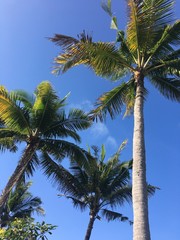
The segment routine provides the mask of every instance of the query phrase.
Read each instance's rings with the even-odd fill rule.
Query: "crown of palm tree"
[[[93,218],[92,226],[96,218],[97,219],[100,219],[99,213],[101,212],[104,217],[109,221],[113,220],[128,221],[131,223],[131,221],[121,213],[114,211],[115,207],[122,206],[126,202],[131,202],[131,194],[132,188],[130,182],[130,175],[129,170],[132,166],[132,161],[120,163],[119,159],[120,153],[125,143],[123,143],[116,153],[107,161],[105,161],[105,149],[103,145],[101,151],[100,157],[98,152],[98,148],[94,146],[92,147],[94,151],[94,157],[92,154],[91,159],[82,162],[79,158],[71,162],[70,170],[65,169],[62,165],[59,165],[51,159],[51,158],[47,153],[43,154],[42,159],[43,167],[46,175],[49,176],[63,194],[59,194],[59,196],[64,196],[68,199],[72,200],[74,206],[82,210],[89,209],[90,219],[90,223]],[[91,234],[87,231],[85,239],[89,239]]]
[[[28,190],[30,187],[32,183],[30,182],[26,183],[22,182],[16,186],[10,193],[6,204],[1,215],[0,220],[1,227],[6,227],[11,222],[17,218],[23,218],[32,217],[32,214],[35,212],[39,214],[44,215],[44,210],[41,206],[42,202],[40,198],[38,197],[34,197]]]
[[[45,152],[51,155],[59,161],[66,157],[72,158],[80,156],[86,158],[87,152],[85,151],[73,142],[66,141],[65,138],[69,137],[79,144],[80,141],[80,137],[76,131],[88,128],[91,124],[87,115],[82,111],[78,109],[71,109],[66,115],[64,107],[67,96],[65,98],[61,99],[57,96],[50,83],[46,81],[39,84],[35,92],[33,97],[25,92],[19,91],[8,92],[5,88],[1,86],[0,91],[0,117],[1,121],[0,136],[0,149],[2,150],[9,149],[14,151],[17,150],[18,143],[25,142],[27,145],[19,162],[14,172],[8,182],[0,199],[0,206],[6,202],[2,198],[2,197],[6,198],[13,187],[22,177],[26,171],[27,176],[32,175],[35,168],[39,163],[39,158],[36,151]]]
[[[117,211],[113,211],[127,202],[131,202],[132,194],[132,187],[130,181],[130,170],[132,167],[132,161],[122,162],[119,160],[121,152],[125,146],[127,141],[124,141],[121,145],[116,153],[106,161],[105,159],[106,153],[104,145],[102,146],[100,155],[98,147],[92,145],[93,153],[89,150],[92,158],[82,162],[80,159],[75,159],[71,163],[69,170],[65,169],[62,165],[59,165],[46,153],[42,155],[42,165],[46,175],[50,178],[57,187],[63,194],[58,194],[60,195],[72,200],[73,206],[83,211],[89,208],[90,219],[101,219],[100,214],[109,221],[118,220],[123,221],[127,221],[131,224],[132,222],[125,216]],[[150,185],[148,185],[148,190],[149,196],[153,195],[157,188]],[[85,239],[90,239],[90,234],[88,237],[88,229],[87,231]]]
[[[6,142],[10,149],[17,150],[17,143],[26,142],[26,144],[40,142],[36,150],[46,151],[55,157],[60,160],[66,156],[72,156],[76,154],[86,154],[86,152],[73,143],[63,140],[69,136],[77,142],[80,142],[80,138],[76,131],[88,128],[91,124],[86,114],[82,111],[78,109],[71,109],[67,115],[64,108],[66,97],[60,100],[52,88],[49,82],[42,82],[37,88],[35,92],[35,97],[21,91],[14,91],[9,93],[4,87],[1,87],[0,92],[0,109],[1,107],[0,117],[3,124],[0,130],[0,142],[1,150],[5,150],[7,147]],[[36,153],[33,157],[35,162],[38,162]],[[29,169],[29,173],[33,173],[30,167]]]
[[[102,95],[96,103],[97,107],[92,113],[103,119],[108,111],[112,118],[122,110],[122,106],[126,104],[128,114],[133,107],[136,88],[136,78],[140,73],[148,80],[166,97],[172,100],[180,101],[180,83],[179,79],[180,73],[180,51],[179,47],[180,41],[180,20],[172,22],[172,9],[174,1],[170,0],[148,0],[140,1],[128,0],[128,21],[127,28],[125,32],[118,29],[116,17],[112,15],[111,6],[111,1],[102,5],[104,10],[111,16],[112,20],[111,27],[117,30],[117,37],[116,42],[112,43],[102,42],[93,42],[91,37],[83,33],[79,35],[77,39],[68,36],[57,34],[50,40],[61,46],[64,52],[59,54],[55,59],[56,65],[53,73],[65,72],[72,67],[77,65],[84,64],[93,69],[97,75],[110,79],[113,81],[119,79],[123,76],[128,76],[130,80],[121,84],[121,85]],[[147,92],[144,88],[146,94]]]

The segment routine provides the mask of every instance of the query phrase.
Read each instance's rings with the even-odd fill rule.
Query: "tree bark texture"
[[[134,124],[133,147],[133,185],[132,189],[133,201],[133,211],[134,215],[133,234],[133,240],[150,240],[150,235],[148,215],[148,203],[147,194],[146,171],[146,160],[145,151],[144,128],[144,115],[143,111],[144,103],[144,80],[142,76],[139,76],[137,79],[136,95],[134,109]]]
[[[2,210],[13,187],[17,184],[20,179],[25,171],[26,168],[29,162],[31,161],[32,157],[34,154],[38,145],[37,143],[35,144],[28,144],[23,155],[22,156],[16,168],[10,178],[4,189],[2,194],[0,197],[0,216],[2,212]]]
[[[90,218],[87,230],[85,237],[85,239],[83,240],[89,240],[90,238],[94,223],[95,219],[95,215],[93,214],[89,216],[91,217]]]

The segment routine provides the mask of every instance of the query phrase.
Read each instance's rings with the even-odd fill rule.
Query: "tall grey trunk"
[[[2,213],[2,211],[5,204],[12,189],[19,181],[21,178],[29,162],[31,161],[32,157],[34,154],[38,145],[39,144],[28,144],[23,155],[20,160],[16,168],[10,178],[4,189],[2,194],[0,197],[0,216]]]
[[[132,189],[133,201],[133,211],[134,215],[133,234],[133,240],[150,240],[150,235],[148,215],[148,203],[147,194],[146,171],[146,162],[145,151],[144,128],[144,115],[143,111],[144,103],[144,85],[143,80],[144,82],[143,76],[139,75],[136,80],[137,85],[135,102],[134,109],[134,125],[133,148],[133,185]]]
[[[95,219],[95,214],[94,213],[90,215],[90,218],[87,230],[85,237],[85,239],[83,240],[89,240],[90,238],[94,223]]]

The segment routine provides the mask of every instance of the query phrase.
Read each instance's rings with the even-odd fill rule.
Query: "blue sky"
[[[82,66],[73,69],[63,75],[56,77],[51,74],[53,59],[59,51],[58,47],[49,41],[46,37],[52,37],[55,33],[59,33],[75,37],[84,30],[92,34],[95,41],[115,41],[115,32],[109,29],[110,19],[100,7],[100,0],[31,0],[0,0],[0,83],[6,86],[9,90],[16,89],[22,89],[32,92],[39,83],[44,80],[50,80],[61,98],[71,91],[68,101],[70,106],[74,106],[89,110],[97,98],[103,93],[111,89],[114,85],[108,81],[98,77],[88,69]],[[157,91],[147,85],[149,92],[145,107],[145,127],[147,162],[147,172],[148,182],[161,188],[149,202],[151,233],[153,240],[178,240],[180,235],[179,221],[180,211],[179,205],[180,199],[179,176],[180,160],[180,108],[178,104],[170,102],[159,95]],[[46,212],[45,222],[60,226],[49,239],[56,240],[79,240],[84,238],[89,216],[87,212],[82,213],[72,207],[71,202],[57,196],[57,192],[39,169],[32,179],[33,183],[32,192],[42,198]],[[107,155],[113,154],[124,139],[128,139],[128,144],[122,155],[122,160],[131,159],[132,151],[132,137],[133,121],[132,116],[123,120],[121,115],[113,121],[108,118],[105,124],[99,123],[87,131],[80,133],[82,137],[82,147],[86,148],[87,144],[92,145],[106,144]],[[104,240],[115,239],[132,240],[132,227],[125,223],[114,222],[108,223],[104,220],[100,221],[96,220],[91,240],[103,239]],[[0,190],[2,190],[10,175],[16,165],[21,152],[15,155],[9,153],[1,154],[0,161],[1,165],[0,174]],[[120,28],[124,29],[126,24],[126,13],[125,0],[113,0],[113,12],[118,16]],[[132,218],[132,209],[129,204],[119,210]],[[180,4],[177,0],[175,8],[175,18],[180,18]]]

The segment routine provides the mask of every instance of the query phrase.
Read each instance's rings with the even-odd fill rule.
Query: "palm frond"
[[[12,98],[14,94],[16,97],[16,101],[20,101],[20,103],[24,103],[23,104],[27,109],[31,109],[34,103],[34,95],[31,95],[26,92],[22,90],[17,90],[10,92],[10,97],[12,94]]]
[[[160,190],[160,188],[155,186],[150,185],[152,184],[147,184],[148,197],[150,197],[154,195],[156,191],[156,190]]]
[[[126,146],[127,144],[127,139],[123,141],[120,145],[116,153],[108,159],[107,165],[112,164],[112,162],[114,166],[114,160],[116,163],[119,163],[119,158],[122,151]]]
[[[140,20],[138,15],[140,15],[140,9],[138,9],[139,4],[132,0],[129,0],[128,3],[130,16],[128,17],[130,18],[127,30],[127,34],[128,44],[131,51],[134,55],[137,54],[139,55],[139,49],[138,49],[140,45],[139,40],[140,42],[140,35],[139,31],[140,31],[138,24],[139,25]],[[137,56],[136,59],[138,59]]]
[[[96,42],[92,42],[92,38],[82,32],[81,39],[76,44],[72,44],[72,46],[66,48],[64,53],[58,55],[55,59],[55,61],[57,64],[55,68],[54,73],[66,72],[69,69],[80,64],[84,64],[93,69],[97,75],[106,77],[117,78],[123,74],[126,74],[125,67],[131,68],[129,64],[123,56],[119,53],[114,44],[110,43]]]
[[[76,130],[74,127],[73,129],[74,123],[78,119],[74,119],[74,121],[73,120],[68,118],[65,113],[65,110],[62,110],[58,113],[57,120],[55,119],[47,127],[43,134],[44,138],[59,138],[72,137],[75,141],[80,142],[80,137],[77,132],[76,134]],[[81,122],[81,117],[80,115],[78,121]],[[89,121],[90,122],[87,117],[87,126]],[[85,125],[83,121],[82,122],[82,126],[83,124]]]
[[[107,197],[109,199],[112,194],[118,190],[125,187],[129,182],[130,178],[130,174],[129,171],[132,167],[132,160],[130,161],[120,163],[119,157],[120,155],[119,151],[120,149],[120,147],[116,154],[109,158],[107,162],[104,166],[104,168],[101,174],[101,180],[102,184],[100,188],[103,193],[103,195]]]
[[[13,138],[11,137],[8,137],[4,138],[0,138],[0,151],[3,152],[7,150],[9,150],[11,152],[15,152],[19,149],[18,148]]]
[[[96,104],[98,107],[90,112],[90,117],[94,119],[95,117],[96,119],[98,118],[102,121],[104,120],[108,112],[110,114],[111,118],[115,118],[116,115],[122,112],[122,111],[124,104],[125,103],[129,104],[128,103],[132,102],[132,97],[130,93],[132,90],[134,95],[136,93],[131,89],[134,89],[134,82],[132,81],[127,82],[129,83],[123,83],[120,85],[112,89],[111,91],[107,92],[100,97],[96,103]]]
[[[155,45],[150,50],[149,56],[147,62],[146,61],[145,66],[151,59],[153,63],[154,62],[167,58],[167,55],[171,56],[170,58],[171,60],[174,54],[174,59],[177,59],[178,56],[179,59],[179,53],[176,57],[175,53],[179,52],[179,50],[176,50],[172,47],[180,44],[180,21],[176,21],[173,25],[168,25],[164,28],[160,30],[158,35],[158,39],[155,40]]]
[[[155,1],[149,0],[139,1],[129,0],[128,3],[130,12],[129,17],[129,21],[127,30],[127,34],[128,44],[132,52],[137,53],[138,65],[141,66],[141,62],[144,54],[148,50],[155,44],[155,38],[157,41],[157,36],[162,28],[167,25],[167,23],[172,21],[172,10],[173,0],[159,0]]]
[[[84,32],[79,35],[78,36],[79,39],[78,40],[74,38],[68,36],[57,34],[56,33],[55,37],[50,39],[51,41],[56,42],[56,44],[61,46],[64,50],[64,52],[63,54],[59,54],[55,59],[55,61],[57,64],[58,65],[54,68],[53,73],[65,72],[68,69],[81,63],[85,63],[88,61],[88,57],[90,57],[86,54],[83,54],[84,50],[85,50],[85,46],[92,43],[92,39],[91,36],[85,34],[85,32]]]
[[[153,63],[148,66],[146,70],[146,74],[151,78],[151,76],[167,77],[171,76],[175,76],[179,77],[180,75],[180,60],[179,56],[180,50],[179,51],[175,51],[173,54],[165,55],[167,56],[159,60],[154,64]]]
[[[153,76],[150,80],[153,85],[160,91],[163,96],[174,101],[180,102],[180,80],[177,78],[165,78],[158,76]]]
[[[89,174],[88,174],[89,172],[87,168],[88,167],[83,168],[79,166],[78,165],[76,162],[72,162],[71,165],[70,170],[74,177],[75,176],[78,180],[79,182],[85,186],[88,186],[89,182],[88,183],[89,178]]]
[[[31,186],[31,182],[25,183],[22,182],[15,186],[15,187],[10,193],[6,204],[4,207],[3,212],[0,217],[1,223],[1,227],[6,227],[12,221],[16,218],[20,218],[31,217],[33,213],[44,215],[44,210],[41,206],[42,202],[40,198],[39,197],[35,197],[28,191],[30,186]]]
[[[127,74],[127,69],[131,70],[131,66],[125,57],[122,55],[120,53],[114,44],[110,43],[99,42],[95,43],[89,47],[88,52],[90,56],[90,60],[91,61],[86,64],[93,69],[96,74],[96,75],[104,77],[115,80],[120,78],[120,76],[123,76]]]
[[[25,133],[29,133],[30,129],[28,115],[26,110],[21,105],[21,101],[16,101],[19,100],[17,95],[15,93],[11,94],[9,94],[5,88],[1,87],[0,90],[0,110],[1,108],[0,115],[1,121],[8,127],[14,130],[14,131],[18,131],[22,133],[25,131]]]
[[[67,120],[67,124],[66,126],[70,129],[75,130],[73,131],[78,130],[82,130],[86,129],[91,126],[92,123],[89,118],[87,114],[85,114],[85,112],[79,109],[75,109],[75,108],[69,111],[68,117],[69,123]]]
[[[55,34],[54,37],[50,38],[47,38],[51,41],[55,43],[55,44],[64,48],[68,48],[75,44],[76,44],[80,41],[79,40],[69,36],[59,34]]]
[[[8,150],[14,152],[16,152],[18,149],[18,145],[16,144],[23,142],[21,141],[26,141],[26,135],[22,134],[21,133],[21,132],[14,131],[13,129],[2,126],[2,128],[0,128],[0,150],[3,151]]]
[[[112,10],[111,4],[111,0],[107,0],[109,1],[102,2],[102,7],[105,12],[111,17],[111,29],[115,29],[117,32],[117,36],[116,41],[117,43],[120,42],[120,46],[119,51],[120,55],[125,57],[126,61],[129,63],[129,67],[132,63],[132,62],[137,63],[135,57],[129,48],[127,41],[125,38],[125,34],[124,31],[118,29],[117,18],[117,17],[113,15]],[[115,76],[115,79],[117,79],[124,75],[117,74],[117,76]],[[125,76],[125,71],[124,74]]]
[[[60,194],[59,196],[64,196],[68,199],[71,199],[74,207],[76,208],[80,208],[81,211],[83,211],[87,209],[87,204],[84,202],[76,198],[71,196],[63,195]]]
[[[116,205],[121,205],[125,202],[130,200],[128,199],[131,198],[131,187],[127,186],[128,183],[129,185],[130,176],[129,169],[131,169],[132,161],[131,161],[120,163],[118,157],[114,155],[114,157],[110,158],[104,166],[105,167],[101,170],[100,183],[100,188],[102,195],[104,199],[104,203],[109,204],[111,204],[111,208],[112,207]]]
[[[48,154],[44,152],[41,156],[41,163],[42,169],[43,169],[46,176],[52,180],[53,184],[55,184],[60,191],[66,194],[70,194],[74,197],[79,197],[80,199],[83,194],[82,192],[86,191],[82,185],[80,183],[77,178],[74,177],[69,171],[65,169],[62,165],[58,164],[54,161],[52,159]]]
[[[44,135],[42,136],[49,138],[61,138],[70,137],[75,140],[75,141],[79,143],[81,142],[81,138],[80,138],[79,134],[72,130],[67,129],[63,127],[61,127],[61,123],[60,125],[58,121],[56,126],[56,123],[53,123],[51,127],[50,125],[50,128],[46,130]]]
[[[86,151],[75,144],[64,140],[48,139],[44,140],[41,140],[39,146],[39,150],[45,151],[54,157],[59,161],[66,157],[70,158],[72,162],[74,160],[79,161],[79,164],[85,164],[87,158],[92,158],[90,154]]]
[[[117,206],[122,206],[126,203],[128,202],[129,204],[132,200],[132,186],[127,186],[129,185],[122,187],[114,191],[113,193],[113,190],[111,195],[109,195],[109,200],[108,198],[107,202],[111,207],[112,208],[116,207]],[[118,184],[117,182],[116,185]]]
[[[59,108],[59,101],[58,97],[53,89],[51,85],[48,81],[46,81],[39,84],[35,92],[36,98],[33,108],[34,128],[38,128],[41,132],[45,132],[44,131],[51,122],[51,121],[56,120],[57,114],[57,112]]]
[[[109,223],[109,221],[111,221],[118,220],[123,222],[127,222],[126,221],[130,223],[131,225],[132,223],[133,222],[129,220],[128,217],[124,216],[124,215],[117,212],[111,211],[106,209],[102,209],[102,212],[101,210],[103,217],[105,217]]]
[[[38,197],[34,197],[30,196],[25,199],[18,205],[14,208],[14,214],[13,218],[16,218],[29,217],[33,214],[36,213],[42,215],[44,215],[44,209],[39,205],[42,203],[40,198]]]
[[[134,54],[131,50],[129,46],[128,41],[125,37],[125,32],[121,30],[118,30],[117,33],[116,42],[121,44],[120,45],[120,46],[118,50],[119,50],[120,55],[124,56],[126,59],[127,63],[129,63],[129,65],[137,64],[138,63],[137,61],[136,54]],[[126,71],[128,74],[127,70]]]
[[[107,0],[109,1],[103,1],[101,4],[102,9],[103,9],[111,18],[113,14],[112,13],[111,4],[111,0]]]
[[[101,148],[101,156],[100,160],[103,162],[105,158],[106,154],[106,152],[104,144],[103,144]]]
[[[31,161],[29,162],[26,168],[25,173],[25,177],[26,175],[29,179],[30,176],[33,176],[33,174],[36,169],[39,165],[39,160],[37,154],[35,153],[32,157]]]

